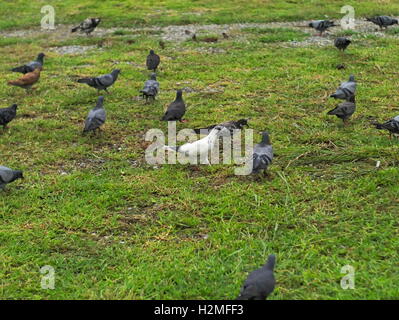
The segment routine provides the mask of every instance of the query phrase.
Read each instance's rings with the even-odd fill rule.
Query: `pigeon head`
[[[180,89],[176,91],[176,99],[181,99],[182,97],[183,91]]]
[[[273,270],[275,265],[276,257],[274,254],[270,254],[268,257],[268,258],[265,265],[264,265],[267,269],[272,270]]]
[[[24,179],[23,172],[20,170],[15,170],[14,173],[15,179]]]
[[[38,59],[41,60],[45,57],[45,54],[43,53],[39,53],[38,55]]]
[[[156,80],[156,73],[152,73],[150,76],[151,81],[152,80]]]
[[[99,96],[97,103],[96,108],[101,108],[103,107],[104,97],[105,96]]]
[[[150,54],[153,55],[151,54],[155,54],[154,50],[150,50]]]
[[[393,19],[393,24],[399,24],[399,23],[398,19]]]
[[[262,132],[262,139],[261,143],[263,144],[270,145],[270,140],[269,133],[267,131],[263,131],[265,132]]]
[[[18,108],[17,104],[13,104],[12,106],[11,104],[11,108],[15,110]]]
[[[237,121],[237,124],[242,127],[244,126],[248,126],[248,120],[250,119],[241,119]]]
[[[216,135],[220,135],[222,130],[225,128],[222,126],[218,126],[220,125],[216,126],[211,130],[217,133],[216,134]]]
[[[351,82],[355,82],[355,79],[354,75],[350,75],[349,80]]]
[[[117,80],[118,76],[121,72],[121,71],[120,69],[116,69],[112,71],[111,74],[113,77],[115,82]]]

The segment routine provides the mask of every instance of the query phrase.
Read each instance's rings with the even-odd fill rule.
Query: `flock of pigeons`
[[[194,129],[195,133],[207,134],[205,137],[192,143],[187,143],[178,147],[165,146],[165,149],[190,155],[194,153],[204,158],[206,164],[210,164],[207,157],[209,151],[220,136],[231,136],[248,125],[248,119],[235,120],[209,126],[204,128]],[[273,272],[276,259],[275,255],[270,255],[265,265],[249,274],[242,287],[240,294],[237,299],[244,300],[264,300],[275,288],[275,278]],[[352,74],[347,81],[342,83],[330,97],[344,101],[326,114],[334,115],[343,120],[344,126],[356,110],[356,81]],[[11,69],[11,71],[24,74],[19,78],[8,82],[8,84],[29,90],[33,90],[32,86],[39,80],[44,63],[45,53],[40,53],[35,60],[24,65]],[[265,172],[273,159],[273,150],[268,132],[262,132],[262,138],[260,143],[254,146],[252,162],[253,166],[252,173]],[[154,101],[159,91],[160,85],[157,79],[156,72],[160,62],[160,57],[151,49],[146,61],[147,69],[153,71],[140,92],[145,101]],[[106,122],[106,112],[104,108],[104,96],[100,96],[95,107],[90,111],[86,119],[83,132],[95,132]],[[176,121],[185,122],[184,117],[186,109],[182,90],[177,90],[175,100],[168,107],[161,120],[166,121]],[[104,89],[108,94],[108,88],[112,86],[117,80],[121,70],[115,69],[110,74],[80,79],[76,82],[86,84],[100,91]],[[22,171],[0,166],[0,190],[4,188],[7,184],[24,177]],[[90,35],[101,22],[101,18],[88,18],[70,31],[73,32],[79,31]],[[10,122],[17,116],[17,103],[7,108],[0,109],[0,124],[5,129]],[[377,129],[387,129],[391,135],[399,136],[399,115],[384,123],[373,123]],[[366,19],[377,25],[382,29],[398,23],[398,21],[385,15]],[[330,27],[336,26],[333,21],[327,20],[312,21],[308,26],[318,30],[320,36]],[[351,42],[348,38],[338,37],[333,44],[340,50],[345,51]]]

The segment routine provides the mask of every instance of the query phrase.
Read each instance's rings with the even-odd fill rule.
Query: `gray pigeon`
[[[169,105],[166,112],[162,118],[161,120],[164,121],[176,121],[185,122],[182,119],[186,111],[186,108],[185,103],[182,97],[182,90],[177,90],[176,97],[174,101]]]
[[[107,89],[108,87],[112,86],[117,79],[119,74],[122,71],[119,69],[115,69],[109,74],[91,78],[83,78],[78,80],[79,83],[85,83],[92,87],[97,89],[98,91],[103,90],[104,90],[108,93],[109,93]]]
[[[356,109],[356,107],[355,103],[346,101],[337,105],[334,109],[331,110],[326,114],[331,115],[335,115],[339,118],[343,120],[344,125],[347,125],[347,120],[352,116]]]
[[[377,128],[375,129],[384,130],[388,130],[391,138],[393,134],[395,137],[399,138],[399,116],[396,116],[396,117],[385,122],[381,124],[379,123],[371,123]]]
[[[5,188],[6,185],[16,180],[22,178],[23,180],[23,175],[22,171],[18,170],[13,170],[9,168],[2,166],[0,166],[0,190]]]
[[[223,127],[221,131],[220,136],[231,136],[234,134],[235,130],[239,130],[243,129],[244,126],[248,126],[248,119],[239,119],[241,120],[234,121],[230,121],[215,125],[213,125],[203,128],[194,129],[194,132],[198,134],[200,133],[202,134],[206,134],[211,130],[217,126]]]
[[[270,139],[268,132],[266,132],[266,131],[262,133],[262,139],[260,143],[255,145],[254,147],[252,159],[252,173],[257,173],[261,171],[262,170],[266,170],[268,167],[272,162],[274,154],[273,153],[273,148],[271,144]]]
[[[87,118],[85,122],[85,126],[83,132],[85,133],[91,131],[95,132],[95,130],[100,129],[101,126],[105,123],[106,117],[106,112],[103,106],[104,97],[100,96],[98,99],[96,106],[90,111]]]
[[[25,74],[33,71],[37,68],[40,67],[42,68],[44,64],[44,59],[45,55],[44,53],[40,53],[37,57],[36,60],[30,62],[25,65],[21,66],[11,69],[11,71],[15,72],[19,72]]]
[[[147,55],[146,64],[148,70],[153,70],[155,73],[157,68],[160,63],[160,59],[159,55],[155,54],[154,50],[150,50],[150,52],[148,56]]]
[[[318,32],[319,30],[319,35],[321,36],[323,32],[327,30],[328,28],[336,26],[333,21],[327,20],[316,20],[318,21],[313,21],[309,23],[309,27],[316,29]]]
[[[269,256],[267,261],[264,266],[250,273],[244,283],[240,293],[236,300],[265,300],[273,291],[275,287],[276,282],[273,271],[275,264],[276,258],[273,254]]]
[[[342,51],[345,51],[347,47],[351,44],[351,40],[348,39],[343,37],[339,37],[335,39],[334,44],[336,48]]]
[[[375,16],[377,17],[366,18],[366,20],[371,22],[379,26],[380,28],[381,29],[386,28],[389,26],[396,24],[398,24],[398,20],[390,17],[388,16]]]
[[[159,88],[160,87],[159,83],[156,79],[156,74],[154,73],[152,73],[150,77],[150,79],[145,82],[144,87],[140,92],[142,93],[142,94],[143,99],[145,96],[146,101],[146,103],[150,97],[153,100],[155,100],[156,95],[158,94]]]
[[[337,89],[335,93],[331,94],[330,97],[337,99],[345,100],[351,102],[355,103],[356,83],[355,79],[353,75],[352,74],[347,82],[342,82],[338,89]]]
[[[76,27],[75,27],[70,31],[73,33],[79,30],[81,32],[87,33],[85,34],[88,35],[94,31],[101,21],[101,18],[87,18]]]
[[[16,116],[17,104],[14,104],[7,108],[1,108],[0,111],[0,125],[4,126],[3,127],[3,129],[5,129],[8,123],[12,121]]]

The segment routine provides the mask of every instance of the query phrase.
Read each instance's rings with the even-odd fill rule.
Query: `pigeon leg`
[[[182,123],[188,122],[188,120],[186,119],[180,119],[179,121]]]
[[[106,89],[108,88],[103,89],[109,94],[111,93]]]

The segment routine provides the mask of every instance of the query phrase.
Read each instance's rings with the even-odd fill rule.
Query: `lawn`
[[[370,126],[371,119],[386,120],[399,114],[398,29],[393,27],[384,38],[374,33],[353,32],[353,43],[343,56],[332,45],[317,46],[312,43],[296,46],[292,43],[310,40],[313,31],[280,27],[276,33],[267,28],[251,26],[230,32],[227,40],[215,31],[218,42],[165,41],[165,50],[158,47],[163,31],[147,27],[189,23],[209,24],[307,20],[312,18],[341,17],[340,6],[352,3],[360,17],[375,14],[399,15],[399,4],[395,1],[285,1],[179,1],[66,1],[51,1],[56,9],[56,24],[73,24],[91,15],[103,17],[102,27],[119,29],[106,34],[54,36],[49,31],[0,38],[0,107],[19,104],[18,116],[0,136],[0,165],[22,169],[26,178],[11,184],[0,195],[0,299],[235,299],[247,274],[264,263],[268,254],[275,253],[277,286],[270,299],[399,299],[398,281],[399,141]],[[154,127],[167,132],[167,124],[160,119],[166,107],[173,99],[177,88],[183,88],[188,109],[185,117],[190,122],[177,124],[178,129],[199,127],[234,119],[249,118],[257,143],[263,130],[269,130],[276,155],[267,178],[234,175],[235,165],[148,165],[143,155],[150,142],[144,140],[145,133]],[[95,136],[81,134],[85,118],[97,99],[97,90],[76,82],[79,77],[109,73],[114,67],[122,70],[121,76],[104,99],[108,117],[101,133]],[[41,18],[40,7],[49,1],[1,1],[0,8],[0,30],[38,28]],[[358,80],[357,110],[346,128],[339,119],[325,115],[338,103],[327,96],[352,73]],[[19,88],[7,86],[6,81],[19,77],[10,68],[31,60],[40,52],[46,52],[45,66],[35,91],[29,95]],[[151,47],[162,57],[158,75],[161,91],[154,104],[146,104],[137,96],[149,74],[145,67],[145,59]],[[55,289],[42,289],[40,268],[47,264],[55,269]],[[355,267],[355,290],[343,290],[340,285],[344,265]],[[62,55],[56,48],[71,46],[94,46],[84,53]],[[326,38],[332,41],[341,28],[334,28]],[[336,64],[346,64],[346,69],[336,70]]]

